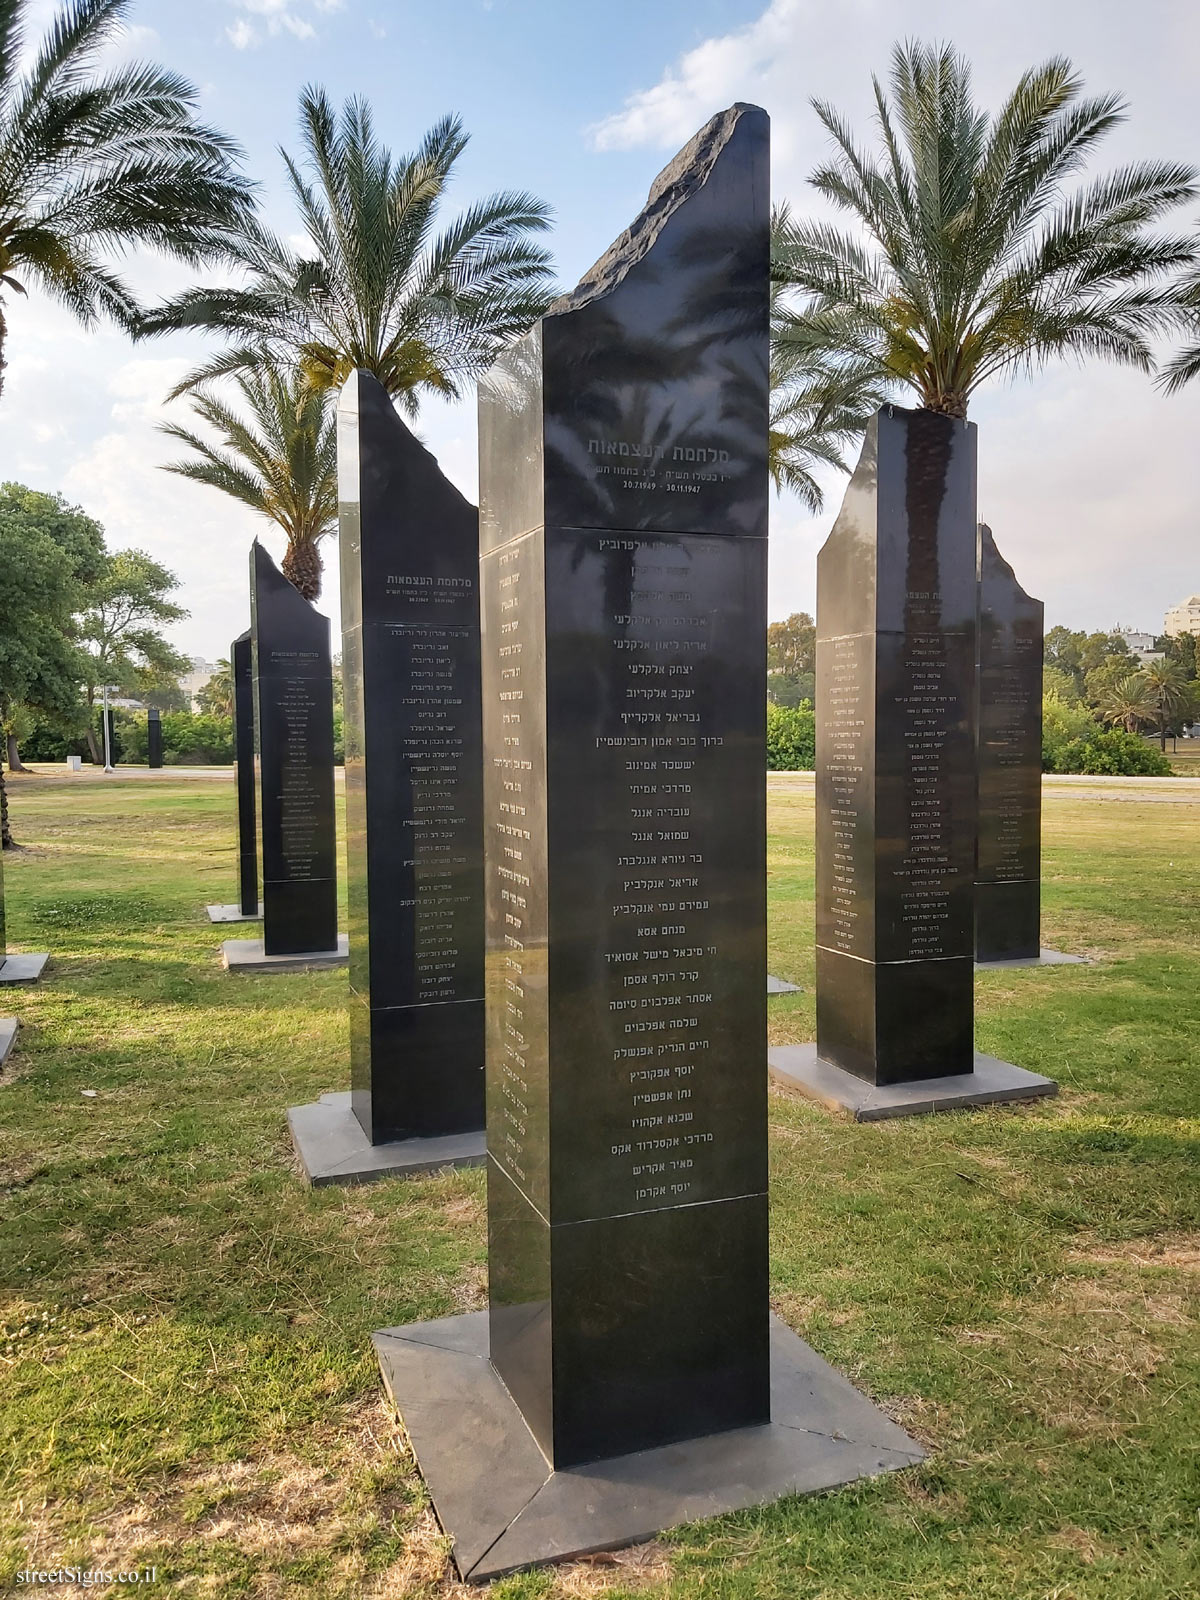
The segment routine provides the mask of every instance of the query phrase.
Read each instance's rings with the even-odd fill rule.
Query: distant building
[[[1166,612],[1164,620],[1164,634],[1173,637],[1185,634],[1200,635],[1200,594],[1194,594]]]
[[[206,661],[202,658],[194,657],[191,661],[191,670],[179,678],[180,687],[187,696],[193,710],[197,709],[196,697],[199,692],[218,671],[218,663]]]
[[[1162,659],[1163,652],[1155,649],[1155,641],[1153,636],[1146,632],[1117,628],[1114,634],[1123,640],[1129,649],[1139,660],[1141,664]]]

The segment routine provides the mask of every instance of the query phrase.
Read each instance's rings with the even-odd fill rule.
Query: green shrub
[[[1098,730],[1087,737],[1070,741],[1058,751],[1053,772],[1096,775],[1171,776],[1173,769],[1167,758],[1140,737],[1118,729]]]
[[[811,770],[815,769],[815,718],[811,704],[805,702],[798,706],[786,707],[770,703],[767,707],[767,769],[780,771]]]
[[[1059,763],[1067,749],[1102,732],[1101,725],[1087,708],[1079,703],[1070,703],[1056,695],[1048,694],[1043,701],[1042,765],[1044,771],[1054,772],[1074,769],[1060,767]]]

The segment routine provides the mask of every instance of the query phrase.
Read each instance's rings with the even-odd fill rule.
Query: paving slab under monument
[[[237,904],[221,905],[208,905],[206,909],[210,922],[215,924],[245,922],[263,920],[263,907],[260,901],[257,911],[253,913],[243,912]]]
[[[317,1103],[289,1108],[288,1119],[293,1145],[312,1186],[365,1183],[391,1177],[404,1177],[451,1168],[482,1165],[486,1157],[486,1137],[483,1130],[372,1145],[351,1108],[351,1095],[349,1091],[323,1094]]]
[[[36,982],[41,976],[49,958],[48,952],[37,953],[9,954],[0,966],[0,985],[30,983]]]
[[[771,1423],[739,1428],[561,1471],[552,1470],[488,1357],[488,1312],[480,1312],[380,1331],[373,1339],[386,1387],[403,1423],[461,1577],[479,1584],[518,1569],[642,1542],[673,1526],[776,1500],[783,1495],[816,1493],[916,1464],[924,1458],[923,1449],[777,1318],[771,1318]]]
[[[1055,1081],[976,1051],[973,1073],[884,1085],[874,1085],[819,1057],[815,1043],[775,1047],[767,1051],[771,1081],[830,1107],[851,1112],[856,1121],[863,1122],[1035,1099],[1056,1095],[1059,1087]]]
[[[771,974],[767,974],[767,994],[772,995],[803,992],[802,987]]]
[[[14,1045],[18,1029],[18,1023],[16,1019],[10,1018],[0,1018],[0,1068],[4,1064]]]
[[[221,947],[222,965],[231,972],[301,971],[346,966],[349,959],[349,937],[343,933],[338,936],[337,951],[296,952],[278,955],[266,955],[263,939],[224,941]]]
[[[979,961],[975,963],[976,970],[986,970],[1078,964],[1090,964],[1087,957],[1069,954],[1042,947],[1038,956],[995,960]]]

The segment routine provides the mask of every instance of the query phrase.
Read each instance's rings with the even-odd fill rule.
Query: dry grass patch
[[[117,1569],[146,1564],[147,1553],[181,1549],[194,1539],[225,1543],[245,1555],[281,1564],[299,1555],[356,1543],[367,1525],[409,1521],[415,1511],[410,1459],[403,1437],[383,1398],[372,1398],[343,1409],[341,1417],[326,1428],[307,1430],[304,1441],[314,1460],[286,1450],[265,1449],[250,1458],[197,1466],[142,1489],[136,1499],[92,1514],[84,1554],[87,1565]],[[39,1505],[23,1504],[29,1564],[43,1568],[79,1563],[81,1541],[67,1530],[76,1515],[75,1508],[46,1500]]]

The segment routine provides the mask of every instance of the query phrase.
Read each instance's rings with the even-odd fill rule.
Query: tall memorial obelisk
[[[976,893],[976,962],[980,967],[1079,964],[1084,958],[1041,947],[1041,910],[1042,724],[1044,604],[1026,593],[998,549],[989,526],[981,522],[978,529],[978,765],[978,819]]]
[[[846,1465],[867,1437],[873,1470],[915,1459],[915,1446],[857,1397],[841,1473],[832,1465],[843,1444],[800,1431],[801,1396],[833,1375],[799,1377],[812,1355],[768,1313],[765,1026],[765,679],[769,257],[768,117],[756,107],[737,106],[713,119],[656,181],[644,212],[583,281],[497,362],[480,388],[490,1313],[378,1334],[380,1361],[463,1574],[477,1580],[539,1560],[645,1537],[703,1506],[706,1513],[856,1476]],[[814,1446],[823,1464],[805,1477],[795,1452]]]
[[[233,685],[233,708],[235,759],[235,785],[238,843],[239,913],[246,918],[256,918],[262,915],[259,889],[255,755],[253,652],[251,633],[247,630],[232,642],[230,656]]]
[[[318,612],[281,573],[265,549],[255,540],[250,557],[254,708],[259,748],[264,940],[230,940],[223,947],[225,963],[232,970],[345,964],[348,948],[338,936],[333,756],[332,669],[328,619]]]
[[[49,958],[46,952],[14,954],[8,954],[6,943],[7,932],[5,912],[3,854],[0,850],[0,986],[32,983],[39,979]],[[15,1039],[18,1024],[12,1019],[0,1018],[0,1064],[8,1053]]]
[[[19,1023],[14,1018],[0,1017],[0,1067],[5,1062],[14,1044]],[[3,859],[0,850],[0,977],[1,979],[7,962],[6,947],[6,928],[4,902]]]
[[[386,392],[371,374],[358,370],[342,389],[338,411],[339,512],[345,701],[350,989],[351,1094],[332,1094],[289,1113],[294,1143],[312,1182],[355,1181],[484,1160],[483,878],[478,515],[400,419]]]
[[[978,526],[978,851],[976,881],[976,959],[982,963],[1040,957],[1040,896],[1042,689],[1044,605],[1023,590],[997,548],[989,526]]]
[[[838,518],[817,560],[816,916],[817,1044],[772,1049],[770,1066],[777,1080],[868,1118],[1053,1093],[1053,1083],[974,1050],[976,791],[976,431],[974,425],[935,412],[886,406],[872,419]]]
[[[233,904],[210,905],[206,908],[211,921],[219,923],[260,920],[263,913],[259,890],[254,708],[253,654],[251,631],[247,630],[232,641],[229,658],[231,675],[235,798],[237,832],[238,900]]]

